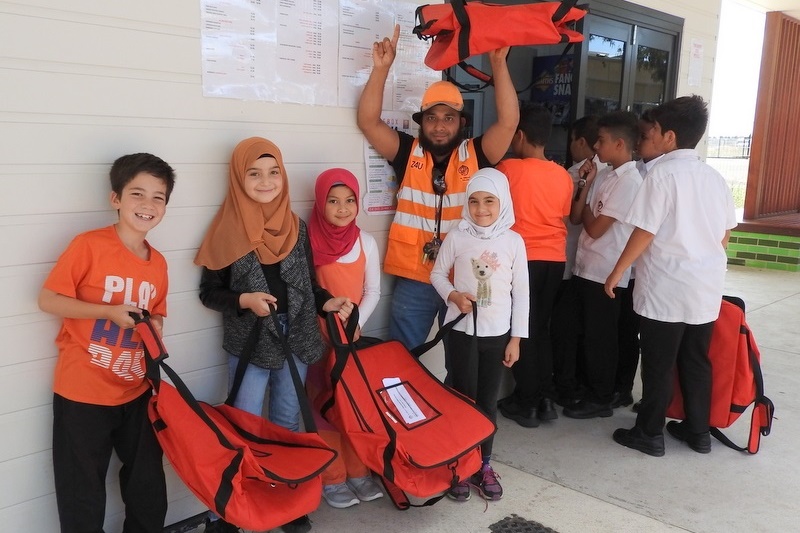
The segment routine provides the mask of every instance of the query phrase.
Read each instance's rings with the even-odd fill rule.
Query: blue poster
[[[553,117],[553,124],[562,125],[570,124],[570,111],[573,71],[573,59],[572,55],[560,56],[543,56],[534,58],[533,65],[533,82],[531,90],[531,101],[543,104],[551,113]]]

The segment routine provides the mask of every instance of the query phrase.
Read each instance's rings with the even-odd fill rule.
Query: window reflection
[[[622,78],[625,55],[626,42],[600,35],[590,34],[588,42],[587,79],[586,90],[585,114],[603,115],[608,112],[620,109],[620,104],[622,89]]]
[[[668,51],[646,46],[637,46],[636,69],[632,111],[638,114],[655,107],[664,102],[668,72],[669,56]]]

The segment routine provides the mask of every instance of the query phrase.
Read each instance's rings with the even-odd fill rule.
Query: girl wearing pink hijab
[[[315,205],[309,221],[309,235],[318,283],[330,292],[347,297],[359,307],[359,323],[355,333],[357,339],[361,329],[374,310],[380,298],[380,267],[377,245],[374,238],[356,225],[359,201],[359,185],[356,177],[346,169],[334,168],[325,171],[317,177],[315,189]],[[315,412],[319,433],[328,444],[339,452],[338,459],[322,473],[323,499],[334,508],[346,508],[364,501],[371,501],[383,496],[382,491],[372,478],[369,470],[358,458],[350,446],[340,433]],[[309,368],[307,386],[312,402],[330,382],[324,374],[326,365],[324,360]]]

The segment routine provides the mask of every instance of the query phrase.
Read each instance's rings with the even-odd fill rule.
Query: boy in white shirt
[[[736,226],[735,209],[730,191],[723,177],[700,159],[694,148],[704,134],[708,119],[706,104],[701,97],[693,95],[668,102],[653,110],[651,115],[656,123],[650,134],[655,146],[666,154],[649,173],[625,220],[636,227],[605,285],[606,292],[613,298],[615,287],[633,261],[637,260],[637,281],[633,295],[635,311],[641,316],[641,334],[643,396],[635,427],[628,429],[617,429],[612,436],[617,443],[653,456],[664,456],[663,427],[673,385],[673,368],[677,365],[685,405],[686,421],[671,421],[666,426],[669,433],[699,453],[710,453],[711,446],[708,422],[711,398],[711,369],[707,354],[714,322],[718,316],[727,261],[725,249],[732,228]]]
[[[616,293],[620,301],[620,311],[618,336],[619,342],[618,359],[612,408],[627,406],[633,403],[632,391],[639,359],[640,350],[639,337],[639,317],[633,310],[632,294],[635,284],[636,265],[631,266],[631,275],[627,288],[617,287]],[[654,144],[650,137],[650,133],[655,124],[648,110],[643,112],[638,122],[640,135],[637,145],[636,151],[640,157],[635,163],[643,179],[649,171],[664,155]],[[632,409],[638,411],[639,402]]]
[[[578,295],[579,313],[583,334],[583,351],[586,386],[584,398],[576,404],[564,408],[564,416],[580,419],[611,416],[613,412],[611,408],[618,353],[618,331],[619,301],[606,299],[603,286],[634,227],[623,221],[643,180],[631,155],[639,135],[637,119],[633,113],[618,111],[607,114],[598,120],[598,139],[594,148],[600,160],[609,165],[602,174],[597,172],[597,166],[590,159],[580,168],[585,184],[576,195],[571,215],[572,223],[583,222],[573,273]],[[630,269],[626,269],[619,282],[622,287],[627,286]]]

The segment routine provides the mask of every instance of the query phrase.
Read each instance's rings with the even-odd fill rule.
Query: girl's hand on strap
[[[328,312],[337,312],[339,318],[344,322],[348,319],[353,310],[353,304],[349,298],[343,297],[334,297],[326,302],[323,307],[323,311]]]
[[[242,293],[239,298],[239,304],[242,309],[248,309],[258,316],[263,317],[269,316],[270,312],[270,305],[276,306],[277,299],[273,295],[262,292],[252,292],[250,293]]]
[[[461,313],[472,313],[472,302],[476,301],[476,297],[474,295],[464,292],[460,292],[453,290],[448,296],[449,301],[455,304]]]

